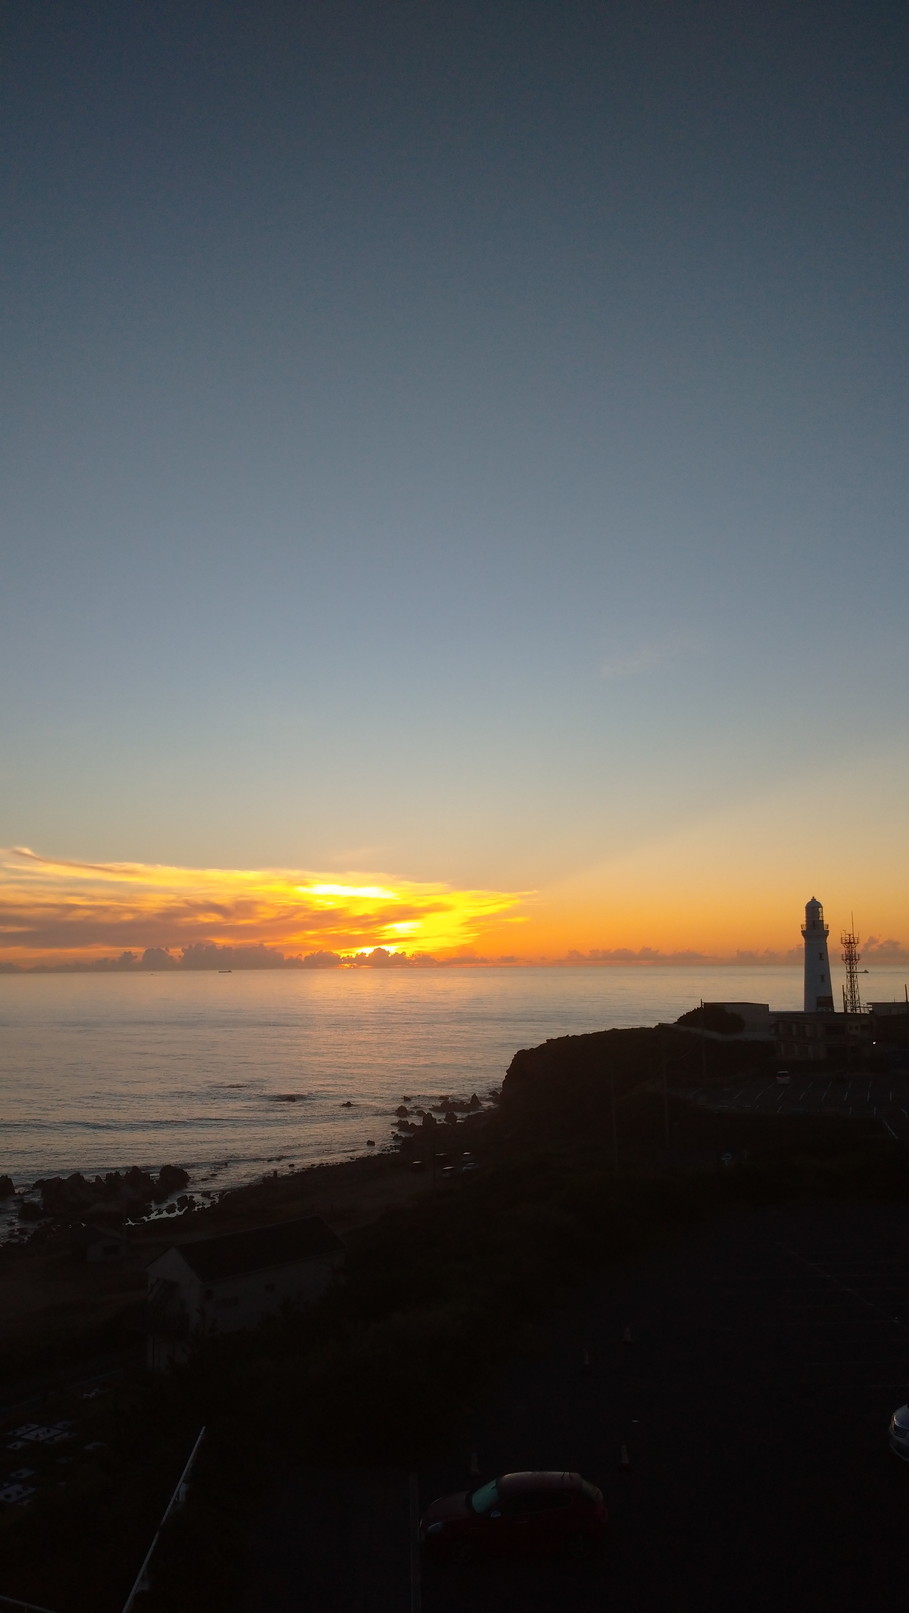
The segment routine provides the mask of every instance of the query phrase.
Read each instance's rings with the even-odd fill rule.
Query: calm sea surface
[[[673,1020],[703,999],[768,1001],[779,1007],[801,1007],[802,980],[799,968],[570,968],[314,971],[0,977],[0,1168],[22,1186],[43,1175],[179,1164],[190,1170],[194,1187],[209,1182],[219,1189],[270,1171],[364,1153],[368,1138],[381,1147],[390,1141],[393,1109],[404,1097],[481,1096],[500,1084],[514,1051],[565,1034]],[[903,973],[875,972],[873,997],[903,997]]]

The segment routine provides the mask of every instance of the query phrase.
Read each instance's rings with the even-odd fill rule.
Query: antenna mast
[[[846,1014],[860,1014],[864,1011],[860,996],[858,980],[858,966],[861,956],[859,949],[859,938],[854,932],[854,917],[850,915],[851,929],[841,933],[842,957],[846,972],[846,982],[843,988],[843,1009]]]

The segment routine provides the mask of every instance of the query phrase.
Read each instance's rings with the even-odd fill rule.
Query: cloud
[[[555,960],[562,963],[606,965],[618,964],[671,965],[691,966],[720,964],[754,966],[791,963],[802,958],[803,952],[800,947],[782,953],[767,949],[762,952],[738,951],[731,956],[684,949],[665,951],[647,946],[635,949],[622,947],[609,949],[593,948],[586,952],[572,950],[563,958]]]
[[[379,945],[367,953],[355,954],[351,961],[356,967],[387,968],[405,968],[433,967],[438,965],[438,960],[430,954],[408,954],[404,952],[392,952]]]
[[[861,958],[865,961],[872,961],[879,964],[902,963],[909,961],[909,952],[900,941],[893,939],[880,939],[870,935],[860,946]]]
[[[602,663],[600,669],[601,676],[607,680],[624,680],[645,673],[669,660],[673,660],[698,648],[698,641],[690,635],[676,635],[665,639],[645,642],[629,653],[614,655]]]
[[[187,967],[212,967],[215,947],[233,949],[233,961],[222,956],[219,967],[258,967],[287,962],[310,967],[306,956],[360,953],[380,947],[395,956],[406,946],[411,956],[466,948],[494,917],[517,909],[526,893],[454,889],[444,884],[418,883],[371,872],[193,869],[134,863],[93,863],[43,857],[26,847],[0,854],[0,952],[7,961],[46,965],[113,964],[111,954],[146,953],[150,948],[181,957]]]

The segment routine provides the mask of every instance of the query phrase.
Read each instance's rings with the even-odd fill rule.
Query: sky
[[[789,953],[811,895],[823,901],[833,934],[851,923],[874,943],[909,950],[906,492],[909,14],[901,3],[796,0],[446,0],[137,0],[132,4],[24,1],[3,18],[2,568],[0,650],[0,958],[25,964],[221,943],[346,953],[369,948],[518,961]]]

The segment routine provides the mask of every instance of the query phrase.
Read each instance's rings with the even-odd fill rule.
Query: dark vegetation
[[[685,1098],[685,1085],[723,1079],[769,1056],[768,1050],[705,1040],[686,1032],[639,1030],[559,1039],[514,1056],[497,1111],[463,1121],[455,1134],[482,1162],[478,1172],[439,1182],[436,1192],[348,1235],[347,1279],[313,1311],[208,1344],[187,1367],[160,1381],[140,1380],[93,1403],[90,1431],[102,1447],[60,1495],[43,1494],[26,1513],[0,1520],[1,1590],[67,1613],[117,1613],[201,1424],[209,1429],[185,1507],[167,1528],[155,1565],[153,1591],[136,1605],[162,1613],[240,1608],[250,1519],[289,1465],[413,1465],[469,1443],[473,1414],[498,1372],[544,1318],[595,1272],[684,1232],[700,1218],[763,1202],[829,1196],[906,1197],[909,1179],[908,1153],[870,1122],[828,1118],[711,1114]]]
[[[734,1035],[744,1030],[745,1022],[742,1017],[718,1004],[703,1004],[679,1017],[677,1024],[691,1028],[698,1028],[725,1035]]]

